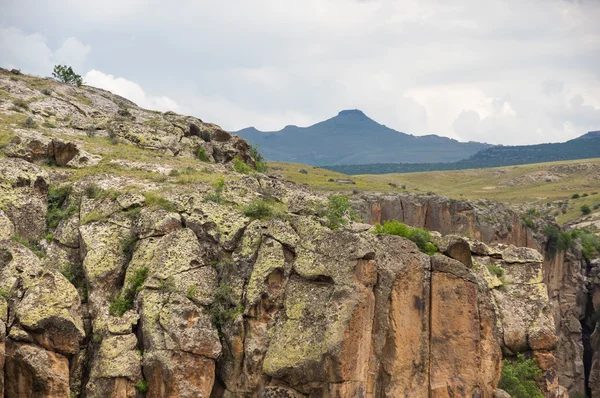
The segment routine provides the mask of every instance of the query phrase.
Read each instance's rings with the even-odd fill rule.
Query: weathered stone
[[[12,222],[2,210],[0,210],[0,240],[9,239],[13,236],[15,232],[15,228]]]
[[[32,239],[39,239],[42,235],[45,228],[47,208],[48,174],[40,167],[20,159],[0,159],[0,207],[13,224],[17,233],[23,238]]]
[[[69,385],[69,363],[67,358],[57,353],[45,350],[35,345],[17,342],[8,339],[6,343],[5,384],[5,397],[10,398],[33,397],[63,398],[70,396]]]

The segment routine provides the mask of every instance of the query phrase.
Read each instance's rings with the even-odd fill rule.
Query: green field
[[[271,172],[282,174],[285,178],[297,183],[306,184],[316,190],[332,192],[405,192],[432,193],[448,196],[455,199],[477,199],[484,198],[516,205],[523,205],[547,208],[547,212],[557,217],[557,222],[562,223],[581,216],[580,207],[585,204],[592,208],[600,202],[600,158],[542,163],[494,168],[450,171],[422,172],[417,173],[349,176],[316,167],[287,163],[270,163]],[[352,179],[357,184],[343,184],[327,181],[331,179]],[[299,173],[300,168],[306,170],[308,174]],[[579,194],[580,198],[572,199],[573,194]],[[560,209],[565,208],[565,214]]]

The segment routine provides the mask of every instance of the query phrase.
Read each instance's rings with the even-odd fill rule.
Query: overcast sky
[[[71,65],[89,84],[119,93],[144,107],[190,114],[233,131],[252,125],[261,130],[278,130],[288,124],[306,126],[336,115],[339,110],[358,108],[382,124],[413,135],[438,134],[459,139],[508,144],[523,144],[564,141],[600,127],[600,0],[473,0],[457,1],[435,0],[227,0],[215,1],[101,0],[3,0],[0,21],[0,65],[42,76],[50,76],[55,63]]]

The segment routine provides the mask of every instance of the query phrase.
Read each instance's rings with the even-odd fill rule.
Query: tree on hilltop
[[[83,80],[81,76],[75,73],[71,67],[66,65],[55,65],[52,75],[54,78],[64,83],[70,84],[76,86],[80,86],[83,84]]]

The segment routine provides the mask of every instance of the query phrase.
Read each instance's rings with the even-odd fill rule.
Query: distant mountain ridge
[[[450,163],[406,163],[402,164],[394,163],[385,163],[362,165],[358,164],[352,165],[335,165],[323,166],[323,168],[347,174],[376,174],[399,173],[444,170],[454,170],[495,167],[555,161],[594,158],[600,157],[600,131],[591,131],[586,134],[563,143],[554,143],[519,146],[496,146],[485,149],[473,155],[466,159]]]
[[[407,163],[452,162],[467,158],[483,149],[492,147],[488,144],[475,142],[460,142],[451,138],[434,135],[416,136],[403,133],[387,127],[376,122],[357,109],[340,111],[337,116],[308,127],[288,126],[279,131],[263,132],[252,127],[233,132],[252,143],[260,146],[260,150],[267,160],[301,163],[311,165],[333,165],[383,163]]]

